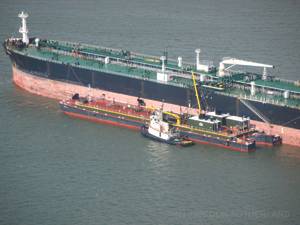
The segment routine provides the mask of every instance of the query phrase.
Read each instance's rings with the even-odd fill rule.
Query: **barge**
[[[163,121],[173,127],[179,132],[181,136],[185,137],[194,142],[203,144],[207,144],[237,151],[244,152],[256,151],[256,146],[255,139],[251,137],[253,132],[259,132],[249,126],[248,128],[244,126],[242,130],[239,130],[237,124],[233,127],[227,127],[218,120],[208,115],[196,116],[185,113],[181,114],[177,114],[169,111],[163,111],[163,104],[160,109],[161,111]],[[134,105],[124,102],[120,102],[108,100],[103,97],[99,99],[93,99],[89,97],[83,99],[77,94],[71,99],[60,101],[60,106],[63,112],[68,115],[74,117],[111,125],[123,127],[135,130],[140,130],[142,126],[150,124],[150,118],[157,109],[145,105],[143,100],[139,98]],[[249,119],[245,119],[245,124],[248,124]]]

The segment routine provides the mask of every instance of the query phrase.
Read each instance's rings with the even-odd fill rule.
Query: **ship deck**
[[[56,63],[67,64],[74,66],[108,73],[114,75],[118,75],[130,77],[137,79],[149,80],[155,82],[162,82],[157,80],[157,72],[161,70],[161,61],[158,57],[140,54],[120,49],[107,48],[84,44],[49,40],[41,40],[38,49],[34,44],[30,44],[28,47],[14,50],[24,55],[28,55],[46,61],[52,61]],[[215,88],[216,92],[234,97],[278,105],[300,109],[300,86],[293,82],[276,79],[272,80],[263,80],[258,75],[255,81],[255,85],[259,90],[254,96],[250,95],[250,83],[244,79],[247,73],[240,73],[234,74],[230,77],[221,78],[217,76],[217,71],[209,73],[201,72],[195,72],[198,77],[203,74],[213,81],[226,84],[229,80],[234,83],[239,87],[232,87],[221,89],[216,88],[206,82],[202,83],[209,88]],[[171,74],[171,79],[165,83],[171,85],[189,88],[193,88],[193,83],[191,77],[191,72],[196,71],[195,64],[184,63],[182,67],[178,67],[176,60],[169,59],[166,63],[166,73]],[[283,91],[289,91],[290,97],[286,99],[283,95]],[[110,63],[105,63],[105,57],[109,57]]]
[[[106,113],[127,118],[131,120],[140,121],[143,123],[148,123],[150,116],[155,109],[137,105],[132,105],[125,103],[115,101],[111,101],[104,98],[102,99],[94,99],[88,102],[84,97],[84,101],[80,100],[74,100],[72,99],[63,101],[62,103],[69,106],[85,110],[91,112],[102,113]],[[202,135],[213,136],[219,138],[228,140],[230,139],[237,138],[241,141],[245,141],[247,136],[255,131],[253,128],[247,129],[249,130],[230,129],[224,126],[218,131],[211,131],[198,128],[194,128],[187,126],[189,125],[181,121],[179,125],[173,125],[180,130],[202,134]]]
[[[75,100],[68,100],[64,103],[70,106],[77,107],[93,112],[103,112],[107,113],[116,114],[120,116],[124,116],[137,120],[141,120],[145,121],[150,119],[149,118],[153,110],[154,109],[138,106],[132,105],[125,103],[118,102],[105,100],[106,99],[99,99],[88,102],[89,103],[85,103]]]

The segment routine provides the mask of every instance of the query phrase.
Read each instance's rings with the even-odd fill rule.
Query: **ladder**
[[[250,102],[243,99],[239,99],[240,101],[241,102],[256,115],[262,120],[270,126],[271,126],[271,124],[270,120],[251,104]]]

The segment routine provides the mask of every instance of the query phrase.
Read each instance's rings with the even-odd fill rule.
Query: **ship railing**
[[[108,47],[106,47],[90,44],[70,42],[55,40],[47,40],[49,41],[61,43],[64,45],[69,46],[76,47],[74,46],[81,47],[89,47],[93,50],[111,51],[119,53],[120,53],[125,50],[124,49],[120,49]],[[136,56],[144,58],[151,58],[160,61],[160,58],[157,56],[146,54],[138,53],[133,51],[129,51],[132,56]],[[194,66],[195,67],[196,65],[192,63],[185,62],[184,65]],[[176,62],[176,60],[172,58],[168,58],[169,61]],[[154,65],[152,64],[147,64],[149,65]],[[160,67],[159,64],[158,66]],[[93,54],[92,52],[91,54]],[[146,64],[148,63],[144,63]]]
[[[124,67],[128,67],[137,69],[141,69],[145,71],[144,72],[145,76],[136,75],[128,70],[127,70],[126,74],[130,75],[130,77],[132,77],[141,79],[150,79],[156,81],[156,79],[149,77],[146,74],[146,72],[150,71],[155,73],[155,76],[158,70],[155,68],[151,68],[141,65],[138,66],[133,63],[128,63],[128,61],[122,60],[111,60],[110,64],[115,65],[120,65]],[[182,74],[174,72],[172,72],[172,75],[178,77],[187,78],[185,79],[190,79],[190,74]],[[67,55],[73,57],[73,54],[62,50],[52,50],[52,52],[54,52],[58,54]],[[171,80],[169,83],[174,84],[181,87],[190,87],[186,84],[185,84],[174,81]],[[85,57],[96,61],[104,63],[104,58],[93,58]],[[78,64],[76,64],[77,67],[88,68],[88,65]],[[124,75],[124,73],[120,73],[115,71],[113,71],[121,75]],[[52,59],[48,59],[50,60],[54,62]],[[105,67],[102,68],[105,69]],[[151,75],[154,76],[154,74]]]
[[[60,43],[62,48],[64,44],[65,46],[78,47],[78,52],[81,53],[85,54],[85,56],[100,57],[111,57],[109,58],[113,60],[125,61],[129,61],[126,58],[113,56],[108,54],[94,53],[86,51],[80,50],[80,47],[89,47],[94,51],[100,50],[109,53],[112,51],[116,53],[120,53],[124,50],[120,49],[116,49],[112,48],[104,47],[88,44],[84,44],[71,42],[48,40],[48,42],[58,43],[58,48]],[[184,66],[188,67],[192,70],[196,68],[196,64],[192,63],[185,62],[182,68],[178,68],[168,67],[168,65],[166,65],[166,69],[175,72],[191,73],[191,72],[184,69]],[[133,59],[129,59],[133,62],[139,65],[144,65],[148,67],[158,68],[162,68],[160,64],[156,64],[144,62],[140,62]],[[159,57],[151,55],[143,54],[134,52],[130,52],[131,55],[135,56],[142,57],[141,60],[143,60],[146,58],[151,58],[156,59],[160,61]],[[173,62],[174,64],[177,60],[169,58],[168,60]],[[70,51],[67,52],[72,54]],[[59,50],[62,51],[64,50]]]
[[[278,97],[274,99],[275,96],[271,96],[274,98],[271,98],[267,96],[261,96],[263,95],[257,96],[251,96],[250,94],[242,93],[238,94],[234,94],[226,92],[218,92],[218,94],[230,96],[235,97],[237,97],[241,99],[266,103],[283,106],[288,106],[292,108],[296,108],[299,109],[300,107],[297,103],[293,103],[291,100],[287,99],[279,98],[279,96],[276,96]]]
[[[113,56],[109,54],[105,54],[89,52],[89,51],[80,50],[80,47],[88,47],[93,48],[92,51],[101,50],[110,53],[109,51],[113,51],[117,53],[119,53],[124,50],[120,49],[106,48],[88,44],[84,44],[69,42],[59,41],[49,40],[50,47],[48,47],[49,52],[50,50],[54,51],[60,54],[68,55],[72,56],[73,52],[65,50],[60,50],[56,49],[54,50],[50,48],[52,43],[56,44],[59,49],[60,45],[63,48],[65,44],[65,46],[78,47],[78,57],[81,54],[91,59],[99,61],[99,57],[104,57],[102,58],[109,57],[113,62],[113,60],[117,62],[121,61],[125,63],[129,63],[129,59],[128,59],[121,57]],[[179,76],[187,78],[188,74],[192,73],[183,68],[184,69],[178,68],[178,69],[171,67],[166,66],[167,71],[173,72],[175,76]],[[131,64],[136,64],[139,66],[144,66],[144,69],[154,68],[155,69],[159,69],[161,68],[160,64],[153,64],[145,62],[141,62],[134,59],[130,59]],[[160,60],[159,59],[159,58],[155,56],[143,54],[132,52],[130,52],[131,54],[142,57],[141,61],[142,59],[143,61],[146,56],[147,59],[147,57]],[[196,68],[196,65],[191,63],[187,63],[183,64],[192,68]],[[170,61],[175,62],[177,61],[173,59],[169,59]],[[184,76],[180,75],[182,74],[187,74]],[[200,73],[195,72],[199,75]]]
[[[47,51],[52,52],[57,54],[57,59],[59,62],[59,55],[69,56],[72,57],[79,57],[83,59],[87,59],[92,60],[96,62],[100,62],[104,63],[104,62],[106,55],[92,53],[83,51],[79,51],[79,54],[73,52],[68,51],[59,49],[55,49],[48,47],[42,47]],[[125,59],[114,57],[110,57],[111,61],[110,64],[123,65],[121,66],[134,68],[144,70],[145,75],[147,71],[150,71],[156,73],[160,70],[160,66],[158,70],[157,66],[156,66],[142,62],[130,61]],[[179,77],[187,79],[191,79],[191,74],[184,71],[177,72],[176,70],[170,71],[167,70],[166,72],[175,77]],[[132,77],[140,78],[145,79],[151,79],[156,80],[156,79],[146,76],[135,75],[129,71],[127,69],[127,73]],[[172,80],[168,83],[174,84],[178,86],[184,87],[188,87],[188,85],[183,83],[181,83],[175,80]],[[86,62],[85,65],[80,64],[76,64],[76,66],[84,68],[85,68],[89,67],[88,66]],[[53,60],[51,59],[49,58],[49,60]],[[124,75],[123,73],[120,74]]]
[[[72,42],[58,41],[56,42],[60,43],[64,43],[62,44],[67,45],[74,47],[88,47],[92,49],[90,50],[95,50],[95,51],[99,50],[104,51],[108,53],[111,51],[115,53],[120,53],[125,50],[121,49],[120,49],[108,47],[99,46],[90,44],[85,44]],[[154,56],[150,55],[142,54],[134,52],[130,52],[131,56],[132,55],[157,59],[159,60],[159,57]],[[100,55],[102,54],[96,53],[86,52],[90,54]],[[101,55],[104,57],[109,56],[107,55]],[[50,40],[55,42],[57,40]],[[122,59],[121,57],[117,59]],[[113,55],[112,58],[114,58]]]
[[[275,77],[275,79],[273,80],[286,83],[296,85],[297,87],[297,83],[300,88],[300,80],[294,81],[281,78]]]
[[[115,57],[111,57],[111,62],[109,63],[113,64],[125,66],[129,66],[135,68],[142,69],[145,71],[149,71],[158,72],[159,70],[157,67],[150,64],[140,62],[132,61],[132,62],[125,59],[123,59]],[[173,71],[171,72],[173,76],[182,77],[182,78],[191,79],[191,75],[189,73],[181,72],[181,73],[177,71]],[[85,53],[92,56],[91,59],[99,61],[104,62],[104,57],[106,57],[105,55],[89,53],[88,52],[84,52]],[[73,55],[68,53],[67,53],[69,55]],[[79,52],[83,52],[83,51],[81,51]],[[103,57],[101,58],[98,57]],[[98,58],[95,58],[96,57]]]
[[[279,91],[280,93],[284,93],[285,91],[289,91],[290,93],[291,94],[300,95],[300,91],[290,90],[277,87],[267,86],[259,84],[255,84],[255,88],[256,87],[262,88],[266,90]],[[251,84],[249,82],[237,81],[233,81],[236,83],[243,85],[247,85],[249,88]]]
[[[280,81],[286,83],[293,84],[296,82],[294,81],[285,79],[277,77],[273,78],[277,81]]]
[[[105,50],[119,52],[123,50],[120,49],[112,48],[108,47],[104,47],[91,44],[79,43],[73,42],[69,42],[58,40],[48,40],[46,41],[55,42],[68,46],[77,47],[89,47],[95,50]]]
[[[192,67],[190,68],[194,69],[196,68],[196,64],[194,63],[184,62],[182,66],[182,68],[176,68],[170,67],[167,65],[166,64],[166,69],[178,71],[182,71],[182,70],[184,71],[183,67]],[[133,55],[141,57],[145,59],[146,58],[155,59],[159,61],[160,63],[160,57],[151,55],[143,54],[135,52],[131,52],[132,54]],[[177,60],[173,58],[168,57],[168,63],[169,61],[171,62],[175,65],[177,65]],[[156,66],[160,67],[162,66],[158,65]]]

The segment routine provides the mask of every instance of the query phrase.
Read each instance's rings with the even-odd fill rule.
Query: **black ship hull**
[[[133,96],[182,106],[196,108],[196,104],[195,94],[193,89],[169,84],[131,77],[117,75],[109,72],[102,72],[88,69],[72,64],[63,64],[54,60],[48,61],[22,55],[15,52],[8,52],[14,66],[20,70],[35,76],[77,85]],[[217,90],[207,89],[200,86],[199,89],[203,93],[202,104],[212,109],[216,109],[222,112],[237,115],[249,117],[254,120],[261,121],[259,117],[243,104],[235,97],[223,94]],[[252,105],[266,117],[269,118],[272,124],[280,125],[293,128],[300,129],[300,110],[293,108],[255,101],[249,101]]]

